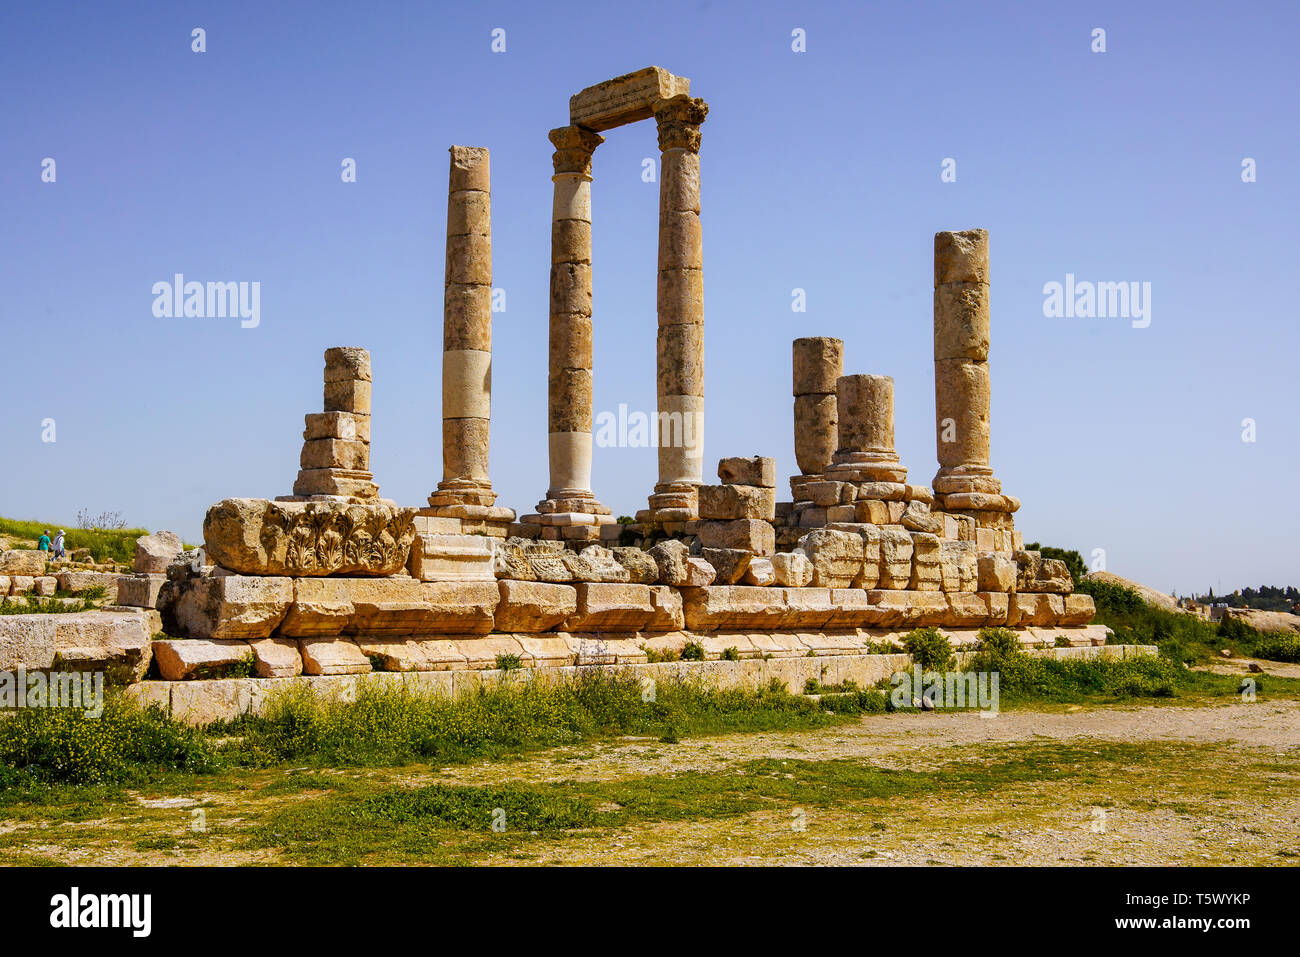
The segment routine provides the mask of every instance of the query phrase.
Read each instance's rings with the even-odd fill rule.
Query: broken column
[[[893,524],[899,522],[908,501],[922,497],[929,501],[928,491],[906,484],[907,470],[901,464],[894,447],[894,382],[892,377],[860,374],[840,377],[837,381],[837,449],[825,471],[826,481],[845,484],[849,489],[839,489],[840,502],[852,502],[855,521],[876,524]]]
[[[803,479],[791,478],[792,492],[796,501],[804,499],[803,488],[811,481],[820,481],[837,447],[837,401],[835,392],[837,380],[843,375],[843,341],[828,337],[808,337],[793,340],[794,433],[796,460]]]
[[[687,521],[697,516],[697,490],[702,482],[704,347],[699,147],[701,138],[700,127],[709,109],[703,100],[681,93],[653,103],[661,155],[657,305],[658,325],[657,353],[658,481],[649,501],[651,521]]]
[[[369,469],[370,420],[372,376],[369,351],[361,348],[336,347],[325,350],[324,393],[324,412],[306,415],[305,419],[304,442],[300,458],[301,469],[294,484],[292,496],[283,496],[280,500],[340,500],[363,503],[376,500],[378,488]]]
[[[937,508],[974,519],[981,550],[1010,551],[1013,545],[1013,513],[1020,507],[1018,498],[1001,494],[1001,484],[989,464],[990,377],[988,364],[990,330],[988,233],[984,229],[936,233],[934,249],[934,342],[937,454],[940,467],[933,481]]]
[[[488,475],[491,379],[491,287],[492,279],[489,152],[486,148],[451,146],[444,297],[442,387],[442,443],[443,477],[428,500],[431,506],[470,505],[491,506],[496,498]]]
[[[591,488],[593,401],[591,218],[592,153],[605,138],[588,129],[572,125],[550,131],[549,138],[555,147],[550,302],[548,404],[548,442],[550,482],[546,498],[539,502],[536,515],[525,516],[521,522],[549,529],[543,537],[560,538],[559,528],[571,529],[562,537],[596,540],[599,525],[613,523],[609,509],[597,501]]]
[[[719,461],[718,474],[723,484],[698,486],[698,509],[700,521],[697,529],[703,557],[718,571],[717,584],[734,584],[742,578],[753,556],[770,556],[774,553],[775,483],[775,459],[755,456],[748,458],[726,458]]]

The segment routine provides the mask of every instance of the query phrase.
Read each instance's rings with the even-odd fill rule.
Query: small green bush
[[[680,660],[687,661],[701,661],[705,660],[705,653],[703,647],[700,643],[693,641],[688,641],[683,646],[679,654]]]
[[[728,661],[736,661],[740,660],[738,649],[734,646],[728,646],[721,654],[721,659]]]
[[[923,670],[945,671],[952,668],[955,658],[950,641],[934,627],[924,627],[913,630],[903,638],[904,649]]]

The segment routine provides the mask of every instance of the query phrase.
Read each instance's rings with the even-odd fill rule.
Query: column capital
[[[572,125],[551,130],[548,137],[556,148],[553,159],[555,174],[576,173],[590,177],[593,150],[606,140],[599,134],[583,127]]]
[[[708,104],[700,98],[693,98],[686,94],[681,94],[656,101],[652,108],[657,123],[660,152],[672,149],[682,149],[698,153],[701,138],[700,127],[708,114]]]

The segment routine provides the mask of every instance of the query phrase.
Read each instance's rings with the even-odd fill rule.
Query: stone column
[[[491,506],[496,499],[488,475],[491,378],[491,284],[492,280],[489,153],[486,148],[451,146],[445,272],[442,384],[442,436],[443,478],[428,499],[430,506]]]
[[[906,468],[902,466],[894,446],[894,380],[888,376],[858,374],[840,377],[836,384],[837,410],[837,448],[824,472],[827,479],[859,484],[859,497],[902,500],[906,494]]]
[[[378,488],[369,469],[371,396],[372,376],[369,351],[354,347],[333,347],[324,352],[324,412],[306,415],[299,473],[293,487],[293,495],[277,497],[279,501],[332,500],[369,503],[378,497]]]
[[[658,332],[657,344],[658,481],[649,500],[651,518],[658,521],[690,520],[698,516],[698,488],[703,481],[703,447],[704,343],[699,147],[701,138],[700,127],[709,112],[705,101],[680,93],[657,101],[653,106],[661,152],[657,302]]]
[[[605,138],[577,125],[552,130],[548,136],[555,147],[550,300],[548,401],[548,440],[550,483],[546,498],[537,505],[545,525],[545,516],[565,515],[564,525],[605,523],[595,516],[609,516],[609,509],[597,501],[591,488],[593,402],[591,212],[592,153]]]
[[[843,341],[828,337],[808,337],[793,340],[793,379],[795,443],[796,460],[802,475],[821,477],[837,447],[837,428],[838,420],[836,391],[837,381],[843,374]]]
[[[940,467],[933,482],[937,508],[973,517],[981,528],[1011,529],[1011,515],[1019,506],[1018,499],[1001,494],[1001,485],[989,464],[990,377],[988,363],[990,344],[989,265],[988,234],[984,229],[936,233],[934,248],[934,343],[937,453]]]

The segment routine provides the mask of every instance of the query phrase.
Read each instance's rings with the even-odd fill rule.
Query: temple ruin
[[[141,575],[122,591],[157,609],[166,637],[153,641],[154,679],[140,689],[183,713],[191,680],[251,655],[256,673],[234,692],[239,707],[255,706],[260,681],[385,672],[436,685],[464,673],[496,669],[504,656],[529,668],[645,664],[648,659],[696,641],[710,658],[755,659],[735,681],[838,676],[872,684],[899,664],[879,649],[917,626],[939,626],[960,647],[985,625],[1011,626],[1028,646],[1087,649],[1106,644],[1089,595],[1075,594],[1065,565],[1025,550],[1013,519],[1020,501],[1004,493],[990,463],[990,239],[983,229],[938,232],[934,241],[934,358],[938,471],[929,485],[913,483],[895,448],[893,378],[845,368],[845,344],[835,337],[800,338],[793,342],[794,448],[799,474],[788,478],[789,500],[779,501],[774,458],[747,454],[720,459],[716,483],[705,484],[701,446],[671,433],[690,427],[702,439],[704,395],[700,134],[709,106],[691,95],[689,80],[652,67],[588,88],[570,99],[568,125],[549,131],[554,154],[547,393],[548,485],[534,512],[522,515],[497,504],[490,476],[492,320],[491,188],[487,148],[455,146],[450,149],[442,358],[442,479],[418,509],[381,499],[369,467],[371,356],[361,347],[326,350],[323,411],[307,414],[298,476],[290,495],[274,499],[227,499],[208,510],[202,557]],[[647,505],[630,524],[618,524],[593,487],[592,256],[594,153],[610,129],[653,118],[661,152],[657,305],[658,476]]]

